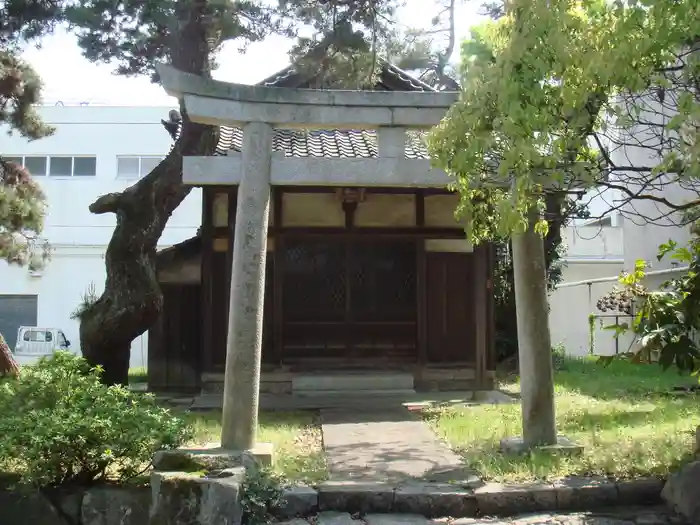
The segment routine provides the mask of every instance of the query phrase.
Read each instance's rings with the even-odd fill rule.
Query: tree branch
[[[89,211],[94,214],[117,213],[118,210],[122,201],[123,193],[109,193],[101,196],[92,203],[89,207]]]

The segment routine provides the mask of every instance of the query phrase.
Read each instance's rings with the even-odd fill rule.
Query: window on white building
[[[124,179],[137,179],[146,175],[161,162],[165,158],[162,156],[117,156],[117,177]]]
[[[5,160],[14,162],[26,168],[32,176],[73,177],[92,176],[96,175],[96,156],[46,156],[26,155],[24,156],[3,156]]]

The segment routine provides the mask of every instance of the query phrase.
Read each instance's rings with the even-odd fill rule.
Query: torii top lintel
[[[232,126],[253,122],[267,122],[279,128],[358,129],[372,129],[382,127],[398,127],[418,129],[427,129],[439,123],[450,106],[457,101],[459,95],[455,92],[418,92],[299,89],[247,85],[217,81],[186,73],[164,64],[157,64],[156,68],[162,86],[168,94],[183,100],[190,119],[198,123],[222,126]]]

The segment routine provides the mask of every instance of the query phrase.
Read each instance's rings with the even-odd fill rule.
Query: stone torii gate
[[[167,93],[183,101],[189,118],[198,123],[219,126],[236,126],[243,130],[242,152],[230,152],[228,156],[184,157],[183,162],[183,183],[193,185],[239,185],[235,224],[222,422],[221,449],[240,451],[255,450],[261,363],[266,245],[271,188],[276,185],[357,187],[388,186],[424,188],[445,188],[451,180],[446,172],[431,167],[428,159],[405,159],[406,131],[428,129],[439,123],[459,94],[451,92],[409,92],[294,89],[224,83],[181,72],[169,66],[159,65],[155,68]],[[514,442],[525,447],[562,445],[563,438],[557,438],[554,415],[552,366],[548,319],[543,241],[532,229],[513,239],[523,418],[523,437]],[[376,158],[286,158],[272,149],[273,128],[377,130],[378,154]]]

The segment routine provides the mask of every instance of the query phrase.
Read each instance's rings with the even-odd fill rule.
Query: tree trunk
[[[19,374],[19,368],[17,363],[13,357],[10,349],[3,336],[0,333],[0,377],[11,376],[17,377]]]
[[[184,155],[210,155],[214,152],[218,138],[218,128],[191,123],[181,102],[182,127],[180,135],[166,158],[144,178],[122,192],[104,195],[90,205],[90,211],[95,214],[116,213],[117,224],[107,249],[105,260],[107,274],[104,292],[94,303],[88,306],[80,318],[80,338],[82,353],[91,365],[100,365],[104,368],[103,381],[107,384],[127,384],[131,342],[148,330],[157,320],[163,308],[163,297],[156,278],[155,261],[157,243],[171,215],[192,189],[182,184],[182,160]],[[209,76],[209,46],[207,42],[206,13],[208,0],[180,1],[176,7],[180,24],[178,33],[173,35],[172,60],[174,66],[181,70],[203,76]]]
[[[545,202],[546,208],[545,213],[545,217],[548,223],[548,232],[544,239],[544,246],[547,272],[550,268],[555,259],[556,253],[561,243],[561,231],[564,219],[562,211],[562,205],[564,197],[562,194],[550,193],[545,196]]]

